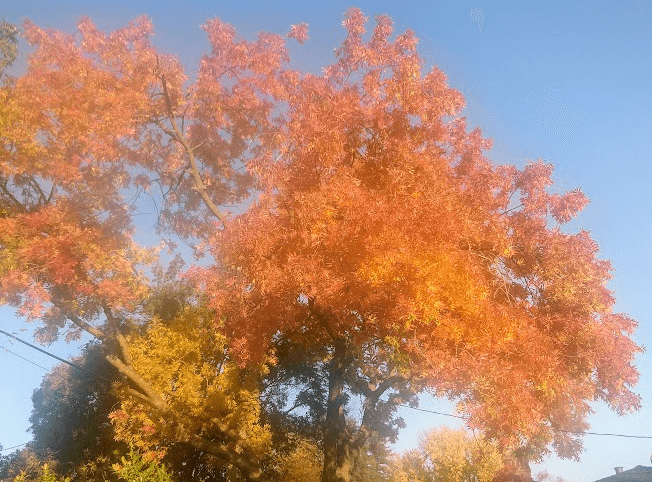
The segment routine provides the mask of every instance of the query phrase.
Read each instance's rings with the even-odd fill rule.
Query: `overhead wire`
[[[583,432],[569,431],[558,429],[553,430],[557,432],[581,435],[611,436],[620,437],[630,438],[645,439],[652,439],[652,436],[629,435],[621,434],[607,433],[587,432],[589,431]],[[431,410],[414,407],[407,405],[403,404],[399,404],[399,406],[419,411],[450,417],[466,420],[467,418],[462,416],[444,413]]]
[[[110,382],[114,381],[102,376],[97,374],[87,369],[53,354],[30,343],[23,340],[12,334],[6,332],[0,329],[0,333],[1,333],[14,339],[25,345],[72,367],[82,372],[95,378],[101,379]],[[46,370],[50,370],[37,364],[3,347],[2,348],[27,361]]]
[[[73,363],[66,360],[44,350],[30,343],[23,340],[12,334],[6,332],[0,329],[0,333],[1,333],[18,341],[38,351],[58,360],[59,361],[69,365],[81,371],[87,371],[83,368],[78,366]]]
[[[0,329],[0,333],[4,334],[34,349],[71,366],[83,372],[89,373],[99,379],[98,376],[86,369],[72,363],[31,344],[17,337]],[[560,430],[554,430],[558,432],[580,435],[609,436],[618,437],[640,439],[652,439],[652,436],[631,435],[610,433],[586,432],[579,432]],[[425,409],[403,404],[399,404],[399,406],[413,410],[449,417],[466,420],[466,417],[432,410]],[[1,347],[6,351],[15,355],[43,369],[47,369],[11,351],[4,347]],[[30,442],[25,443],[2,449],[0,451],[1,452],[25,445]]]
[[[34,365],[47,371],[49,370],[49,369],[30,360],[10,350],[5,346],[1,346],[3,350],[12,354]]]
[[[28,444],[30,442],[26,442],[21,444],[20,444],[5,448],[0,449],[0,453],[11,449],[23,446]]]

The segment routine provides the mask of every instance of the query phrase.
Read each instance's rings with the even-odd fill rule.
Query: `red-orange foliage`
[[[447,86],[445,77],[436,67],[422,76],[422,62],[416,52],[416,40],[409,31],[390,42],[391,21],[380,16],[368,43],[362,40],[365,20],[358,10],[350,10],[344,23],[349,33],[335,64],[326,67],[322,76],[304,75],[287,98],[287,128],[281,132],[275,162],[251,162],[252,169],[260,173],[261,195],[244,215],[232,218],[211,239],[212,252],[219,263],[200,274],[215,309],[224,314],[228,333],[234,338],[234,348],[243,361],[262,356],[277,331],[305,333],[306,343],[331,343],[339,338],[356,347],[375,337],[410,355],[435,392],[459,397],[472,425],[512,441],[522,437],[533,440],[537,451],[553,440],[560,455],[577,456],[580,445],[575,437],[555,430],[582,431],[593,399],[604,399],[620,413],[637,407],[639,401],[628,389],[638,377],[631,363],[638,348],[628,337],[636,325],[628,316],[612,313],[613,297],[605,285],[610,276],[610,263],[596,259],[597,247],[585,230],[572,235],[560,230],[588,201],[578,189],[562,195],[550,193],[552,167],[540,161],[529,163],[522,169],[494,164],[481,154],[492,144],[476,129],[467,134],[464,118],[454,118],[463,106],[462,95]]]
[[[0,156],[0,286],[3,299],[38,317],[39,302],[54,302],[44,319],[53,337],[66,316],[80,327],[103,311],[109,319],[146,295],[145,280],[132,271],[144,259],[130,237],[134,227],[128,196],[160,186],[163,204],[160,227],[211,249],[216,264],[191,273],[222,320],[234,354],[242,364],[260,361],[280,333],[310,347],[330,346],[331,390],[328,424],[342,428],[341,398],[346,370],[365,360],[359,353],[371,344],[380,353],[379,370],[371,379],[361,378],[371,411],[394,377],[422,380],[435,393],[459,398],[470,423],[509,443],[528,440],[533,454],[541,454],[552,442],[560,455],[576,456],[581,448],[578,438],[565,432],[585,429],[590,400],[603,399],[620,413],[638,407],[638,399],[630,390],[638,375],[631,362],[639,349],[629,338],[636,323],[625,315],[611,313],[615,301],[606,286],[612,268],[596,257],[598,248],[585,230],[572,235],[560,229],[588,202],[578,189],[562,195],[550,193],[552,167],[539,160],[521,168],[494,164],[482,154],[492,146],[477,128],[469,133],[461,113],[465,101],[436,67],[425,73],[411,31],[394,37],[390,18],[380,15],[368,41],[364,39],[366,18],[353,8],[343,21],[348,34],[333,63],[316,76],[287,69],[288,54],[281,36],[264,33],[254,42],[239,41],[232,27],[214,19],[204,26],[213,50],[202,58],[196,81],[189,85],[178,60],[157,53],[150,43],[151,24],[144,18],[106,37],[87,19],[78,25],[82,40],[26,24],[27,39],[37,47],[25,76],[3,91],[3,146]],[[243,215],[230,215],[222,206],[242,202],[252,195],[256,196]],[[345,480],[345,456],[338,452],[336,467],[324,480]],[[293,26],[288,37],[305,42],[306,25]],[[357,439],[353,436],[332,443],[341,448]]]

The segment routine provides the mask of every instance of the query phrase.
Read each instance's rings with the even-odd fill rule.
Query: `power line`
[[[97,378],[105,378],[103,377],[99,377],[95,374],[81,367],[59,357],[29,343],[0,329],[0,333],[4,334],[34,349],[71,366],[83,372],[91,374]],[[558,432],[580,435],[612,436],[617,437],[643,439],[652,439],[652,436],[647,436],[631,435],[608,433],[586,432],[580,432],[560,430],[554,430]],[[466,420],[466,417],[431,410],[418,408],[403,404],[399,404],[399,406],[415,410],[459,419]],[[45,368],[3,347],[5,350],[41,368],[45,369]],[[0,452],[19,446],[25,445],[27,443],[1,450]]]
[[[28,444],[30,442],[25,442],[27,443],[24,443],[12,446],[13,447],[4,448],[1,450],[0,451],[1,452],[2,452],[15,448],[23,446]]]
[[[580,432],[560,430],[554,430],[557,432],[581,435],[611,436],[620,437],[642,439],[652,439],[652,436],[627,435],[621,434],[607,433],[585,432]],[[445,416],[466,420],[466,417],[450,414],[435,411],[413,407],[409,406],[410,405],[399,404],[399,406],[419,411]]]
[[[652,439],[652,436],[625,435],[623,434],[604,433],[588,432],[577,432],[561,430],[555,430],[558,432],[574,434],[583,435],[611,436],[628,438],[645,439]]]
[[[14,352],[3,346],[2,348],[3,350],[12,354],[34,365],[47,371],[49,371],[49,369],[42,366],[18,354]]]
[[[414,410],[445,416],[461,419],[466,420],[466,417],[450,414],[435,411],[423,409],[402,404],[398,405],[404,407]]]
[[[620,437],[640,439],[652,439],[652,436],[643,436],[631,435],[617,434],[607,433],[585,432],[576,432],[560,430],[557,430],[557,432],[569,433],[573,434],[582,435],[611,436]],[[414,407],[408,406],[410,405],[399,404],[399,406],[419,411],[450,417],[461,419],[466,419],[465,417],[441,412]],[[28,442],[21,444],[17,445],[4,449],[0,450],[1,453],[7,450],[25,445],[30,442]]]
[[[4,334],[40,352],[45,354],[78,370],[97,379],[101,379],[108,382],[112,383],[113,380],[97,374],[88,369],[87,369],[57,356],[30,343],[23,340],[13,335],[2,330],[0,330],[0,333]],[[42,368],[49,371],[49,370],[19,355],[14,353],[17,356],[24,359],[29,362]],[[11,351],[7,349],[3,347],[6,351]]]
[[[14,339],[38,351],[58,360],[59,361],[69,365],[81,371],[86,371],[85,369],[74,364],[66,360],[48,352],[11,334],[4,331],[0,329],[0,333],[1,333]]]

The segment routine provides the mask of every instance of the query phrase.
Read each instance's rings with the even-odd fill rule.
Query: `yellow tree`
[[[491,482],[504,464],[496,443],[489,442],[463,430],[455,430],[444,426],[421,434],[418,448],[397,457],[394,462],[394,482],[405,482],[409,481],[422,482]]]
[[[156,317],[139,332],[134,332],[126,337],[133,370],[144,378],[149,386],[163,398],[177,420],[181,419],[188,438],[204,439],[221,446],[223,451],[237,454],[241,451],[261,461],[270,450],[271,436],[269,428],[260,424],[260,408],[258,396],[258,383],[265,366],[252,367],[244,372],[227,359],[226,337],[219,334],[204,336],[215,317],[211,312],[187,306],[171,320],[165,322]],[[164,414],[151,405],[147,398],[130,389],[123,389],[121,407],[110,415],[116,429],[116,439],[126,442],[146,454],[164,456],[167,446],[180,440],[175,425],[169,423]]]

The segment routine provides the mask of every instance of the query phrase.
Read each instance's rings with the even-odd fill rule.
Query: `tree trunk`
[[[350,482],[355,456],[355,450],[350,435],[347,430],[344,412],[344,373],[348,365],[347,354],[347,342],[343,339],[336,339],[333,356],[329,370],[329,391],[327,405],[326,423],[324,439],[324,464],[321,482]]]

